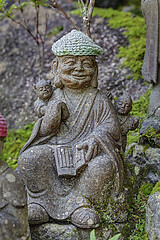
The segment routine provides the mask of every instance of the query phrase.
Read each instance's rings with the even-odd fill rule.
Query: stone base
[[[34,225],[30,226],[31,232],[31,236],[32,240],[89,240],[90,238],[90,233],[93,229],[80,229],[76,227],[71,224],[62,224],[50,223],[47,223],[39,225]],[[125,224],[120,223],[122,224],[111,224],[107,226],[104,226],[95,230],[96,240],[106,240],[118,233],[123,232],[123,228],[125,228]],[[120,236],[119,240],[126,240],[126,237],[125,237]]]

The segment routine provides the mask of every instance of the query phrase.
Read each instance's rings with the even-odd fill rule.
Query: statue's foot
[[[72,224],[78,227],[83,228],[95,228],[99,227],[99,216],[91,209],[82,207],[78,209],[71,215],[71,220]]]
[[[28,207],[28,220],[30,224],[39,224],[44,223],[49,221],[49,216],[45,209],[41,206],[39,204],[31,203],[33,204],[29,204]]]

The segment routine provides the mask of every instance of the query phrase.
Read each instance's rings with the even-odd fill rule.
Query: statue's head
[[[128,114],[132,109],[132,100],[130,96],[126,94],[123,95],[117,99],[117,100],[115,104],[116,110],[120,115],[124,115],[124,116]]]
[[[41,79],[43,80],[38,81],[34,86],[35,89],[38,97],[42,100],[47,100],[51,98],[53,92],[53,88],[50,80],[45,80]]]
[[[91,86],[96,88],[98,84],[97,81],[98,69],[96,60],[96,56],[103,52],[102,48],[95,44],[88,36],[81,32],[76,30],[72,30],[72,31],[53,44],[52,49],[57,58],[53,62],[53,72],[55,76],[55,83],[54,81],[55,86],[61,88],[64,86],[75,89]]]
[[[4,117],[2,117],[4,116],[0,114],[0,154],[2,152],[3,146],[3,141],[6,136],[7,136],[7,125]]]

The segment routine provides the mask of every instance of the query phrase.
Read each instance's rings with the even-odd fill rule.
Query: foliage
[[[7,162],[9,166],[13,168],[14,170],[17,166],[17,163],[19,152],[25,143],[26,143],[29,138],[33,127],[33,123],[32,123],[25,126],[21,129],[14,129],[10,131],[8,131],[8,133],[4,143],[4,147],[1,155],[1,159]]]
[[[134,200],[133,204],[130,208],[129,217],[128,221],[130,222],[132,226],[135,226],[133,230],[132,228],[131,234],[129,239],[132,240],[141,240],[148,239],[145,230],[145,226],[146,210],[146,206],[148,198],[152,190],[154,184],[146,183],[141,186],[137,195]]]
[[[95,231],[95,229],[93,229],[90,234],[90,240],[96,240]],[[108,240],[118,240],[118,238],[119,238],[121,234],[118,234],[113,237]]]
[[[160,191],[160,180],[159,183],[158,181],[152,190],[151,194],[153,194],[158,191],[159,193]]]
[[[110,8],[108,9],[94,8],[93,15],[94,16],[102,16],[100,17],[109,19],[107,24],[113,28],[119,28],[124,27],[124,32],[122,33],[128,37],[129,45],[126,47],[122,47],[122,45],[119,49],[119,53],[117,57],[125,59],[122,66],[130,67],[133,72],[133,78],[136,80],[143,77],[141,73],[144,55],[145,51],[146,41],[146,30],[145,21],[143,17],[133,15],[132,13],[119,11],[120,10],[114,10]],[[76,14],[80,15],[80,13],[79,9],[72,11],[72,14]]]
[[[132,110],[130,113],[132,117],[138,116],[140,118],[140,122],[145,120],[147,118],[148,114],[148,109],[149,101],[151,90],[150,88],[144,95],[145,96],[141,96],[137,101],[133,101],[133,105]],[[129,131],[128,135],[127,136],[127,145],[129,145],[134,142],[136,142],[135,143],[139,141],[139,136],[140,124],[139,127],[134,131]]]
[[[90,234],[90,240],[96,240],[95,231],[95,229],[93,229]]]

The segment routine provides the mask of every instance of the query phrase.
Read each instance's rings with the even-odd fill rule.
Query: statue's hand
[[[94,159],[98,153],[98,144],[94,137],[90,138],[86,140],[82,143],[78,145],[77,144],[77,149],[79,150],[84,149],[86,150],[85,155],[86,162],[90,161],[93,157]]]
[[[138,127],[139,121],[139,117],[134,117],[132,121],[132,130],[134,130]]]

